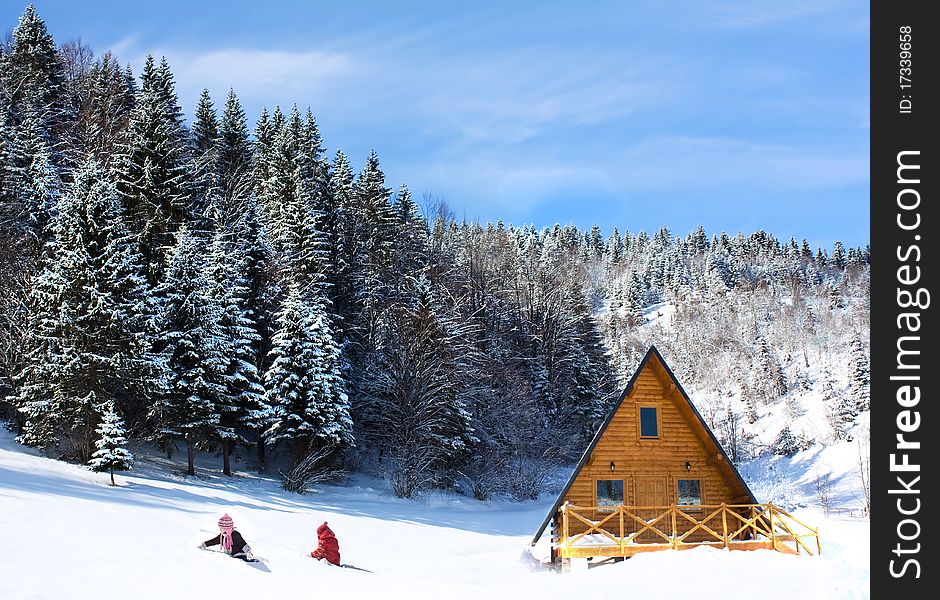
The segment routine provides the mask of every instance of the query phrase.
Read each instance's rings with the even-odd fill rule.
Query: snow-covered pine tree
[[[749,424],[754,424],[758,421],[757,403],[755,395],[751,390],[750,387],[744,387],[742,390],[745,406],[745,415]]]
[[[580,283],[573,279],[565,288],[562,310],[565,316],[558,346],[561,369],[570,380],[570,391],[564,394],[570,404],[566,411],[572,415],[565,420],[575,421],[575,429],[586,443],[594,435],[608,408],[608,397],[612,391],[609,384],[613,378],[609,376],[612,369],[604,343],[597,328],[597,324],[583,296]]]
[[[427,223],[412,198],[407,185],[402,184],[393,201],[393,207],[396,214],[396,224],[398,232],[394,240],[395,271],[398,276],[407,280],[416,280],[428,265],[428,230]]]
[[[114,471],[128,471],[133,463],[133,454],[126,449],[127,440],[123,421],[116,411],[113,402],[106,402],[100,407],[101,415],[101,421],[96,430],[97,438],[95,442],[97,450],[93,453],[89,464],[92,470],[98,472],[110,472],[110,485],[115,486]]]
[[[801,442],[793,433],[788,424],[781,431],[775,439],[771,446],[774,454],[782,456],[792,456],[801,450]]]
[[[621,263],[624,253],[624,245],[618,228],[614,227],[613,231],[610,237],[607,239],[605,251],[608,263],[611,266],[619,265]]]
[[[306,138],[308,131],[295,105],[290,115],[275,133],[269,159],[268,180],[262,184],[261,206],[266,208],[266,222],[270,227],[271,240],[284,265],[282,278],[299,280],[305,294],[311,286],[321,284],[329,268],[326,262],[328,256],[324,247],[324,237],[318,228],[318,213],[315,206],[321,186],[317,178],[320,167],[309,146],[316,144]]]
[[[827,418],[833,433],[833,438],[837,441],[850,439],[849,432],[854,424],[857,413],[857,404],[855,398],[834,387],[830,372],[825,371],[822,377],[822,399],[827,411]]]
[[[217,115],[208,90],[204,88],[196,105],[191,131],[193,148],[192,155],[192,179],[190,195],[191,218],[199,230],[208,230],[224,219],[224,213],[220,177],[219,152],[218,142],[219,136]]]
[[[220,308],[219,331],[222,337],[223,350],[222,354],[226,361],[223,381],[226,393],[219,397],[216,407],[219,417],[217,436],[222,448],[224,474],[231,475],[230,455],[235,444],[247,441],[244,435],[246,431],[257,427],[262,421],[266,412],[262,399],[264,391],[257,368],[256,352],[260,339],[251,311],[247,307],[248,286],[244,274],[246,263],[245,257],[234,243],[227,241],[229,236],[225,231],[218,231],[214,237],[209,251],[210,295],[214,303]]]
[[[43,246],[50,236],[50,227],[53,219],[60,190],[60,176],[53,163],[49,137],[44,131],[40,116],[32,109],[28,109],[19,126],[8,123],[3,132],[4,143],[0,150],[0,165],[3,169],[0,179],[4,187],[0,191],[0,230],[8,236],[26,256],[34,260],[39,258]]]
[[[830,282],[826,286],[825,290],[830,310],[833,310],[845,308],[845,302],[842,294],[836,285]]]
[[[219,134],[219,125],[215,109],[208,90],[203,88],[194,111],[194,118],[191,130],[195,154],[197,161],[215,153]],[[215,162],[214,156],[211,162]]]
[[[780,363],[770,346],[766,338],[762,335],[758,335],[755,341],[755,355],[753,359],[750,377],[750,388],[760,401],[765,404],[770,404],[775,402],[787,392],[787,385],[786,376]]]
[[[837,269],[841,270],[845,268],[846,264],[846,253],[843,245],[839,240],[835,241],[832,253],[828,259],[831,265]]]
[[[40,446],[51,445],[63,432],[68,438],[72,454],[86,462],[91,453],[91,435],[96,420],[95,403],[117,400],[132,410],[142,405],[151,389],[159,387],[159,369],[150,355],[146,337],[151,333],[154,312],[142,274],[142,260],[124,223],[123,214],[114,186],[102,166],[91,159],[76,172],[72,187],[61,199],[45,267],[37,279],[31,299],[30,339],[27,365],[20,377],[23,383],[17,402],[28,419],[24,442]]]
[[[314,198],[314,208],[318,211],[322,211],[323,207],[320,197],[328,184],[328,164],[324,157],[323,141],[311,109],[307,107],[300,133],[300,153],[304,160],[304,171],[303,176],[311,182],[312,194]]]
[[[268,190],[271,182],[273,166],[273,155],[274,137],[277,132],[273,125],[266,106],[261,112],[254,131],[254,145],[252,157],[252,173],[251,178],[254,194],[257,199],[260,214],[266,223],[272,223],[276,221],[278,214],[277,208]]]
[[[366,340],[373,340],[375,317],[385,306],[393,280],[394,241],[397,230],[395,214],[389,202],[389,189],[385,187],[384,173],[380,169],[378,155],[372,150],[355,184],[354,193],[355,202],[352,214],[357,231],[356,238],[362,244],[357,253],[356,270],[353,274],[353,284],[358,296],[357,303],[362,311],[356,324],[362,338]]]
[[[329,175],[327,196],[329,204],[325,217],[328,221],[332,211],[333,229],[333,238],[327,242],[332,270],[326,275],[332,302],[331,306],[338,319],[336,325],[339,340],[347,338],[347,329],[356,312],[356,289],[352,278],[359,260],[361,245],[358,235],[358,226],[355,220],[356,212],[354,208],[354,177],[350,163],[341,150],[337,150]]]
[[[223,109],[219,129],[218,145],[219,165],[219,180],[223,205],[219,212],[227,216],[222,224],[230,229],[243,217],[248,209],[247,203],[252,190],[252,150],[249,138],[245,113],[234,91],[230,89]]]
[[[856,404],[856,411],[861,412],[870,409],[870,368],[868,356],[857,332],[852,337],[850,344],[849,382],[849,394]]]
[[[0,56],[0,70],[6,92],[10,96],[6,101],[15,123],[19,124],[30,113],[39,118],[42,130],[51,148],[55,149],[65,132],[69,119],[73,116],[68,109],[63,62],[56,45],[44,22],[32,4],[26,7],[11,35],[8,51]],[[53,164],[60,166],[63,161],[60,155],[52,155]]]
[[[169,69],[164,60],[158,68],[152,56],[148,56],[141,74],[141,86],[116,164],[118,189],[133,231],[137,235],[146,264],[149,284],[154,287],[160,278],[165,261],[165,249],[173,244],[172,236],[176,229],[189,218],[191,181],[188,142]]]
[[[600,227],[595,222],[586,236],[586,244],[590,258],[596,258],[602,256],[604,249],[604,241]]]
[[[632,272],[630,276],[630,283],[626,292],[625,305],[629,323],[634,326],[643,324],[645,320],[643,317],[643,310],[646,305],[646,290],[642,281],[636,272]]]
[[[243,263],[245,289],[244,304],[246,314],[254,324],[257,334],[251,352],[255,359],[255,369],[260,376],[270,367],[270,353],[274,331],[276,327],[275,318],[281,289],[275,277],[273,262],[273,250],[268,242],[265,229],[255,196],[250,192],[245,202],[243,216],[236,225],[234,237],[238,242],[236,251]],[[264,470],[266,461],[263,434],[270,409],[262,397],[260,401],[261,411],[251,426],[257,448],[259,469]]]
[[[295,462],[299,463],[309,452],[332,446],[339,450],[352,444],[352,421],[349,415],[349,402],[340,368],[341,360],[340,350],[335,340],[321,293],[314,293],[311,300],[305,300],[298,284],[291,283],[278,316],[278,329],[274,335],[270,366],[264,376],[266,402],[272,409],[265,437],[268,443],[289,442],[292,446]]]
[[[226,400],[225,374],[229,358],[225,354],[229,349],[221,329],[221,308],[212,296],[212,289],[208,278],[204,244],[184,225],[178,230],[176,243],[169,253],[164,278],[154,292],[161,304],[160,332],[156,337],[157,348],[162,352],[167,371],[166,389],[153,402],[150,413],[156,441],[168,451],[174,441],[184,441],[187,448],[188,474],[195,475],[194,458],[198,448],[210,445],[221,437],[219,408]]]

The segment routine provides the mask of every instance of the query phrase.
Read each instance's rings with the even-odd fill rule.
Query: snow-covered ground
[[[869,522],[844,517],[827,519],[806,508],[796,514],[821,528],[823,557],[790,556],[769,551],[733,552],[702,548],[690,551],[650,553],[616,564],[559,575],[544,568],[528,554],[528,543],[553,498],[530,503],[478,502],[451,494],[432,494],[419,501],[397,500],[379,480],[354,479],[343,486],[325,486],[303,496],[282,492],[275,481],[242,474],[231,479],[213,475],[186,480],[155,456],[142,459],[135,470],[118,476],[120,488],[109,488],[106,475],[45,458],[13,442],[11,433],[0,429],[0,543],[4,556],[0,564],[0,598],[180,599],[201,597],[274,598],[314,598],[321,594],[345,598],[533,598],[694,597],[698,599],[740,597],[769,599],[849,599],[869,597]],[[252,565],[195,548],[198,542],[217,533],[214,523],[223,512],[229,512],[264,563]],[[343,561],[373,573],[331,567],[305,556],[315,547],[315,528],[327,519],[340,541]]]

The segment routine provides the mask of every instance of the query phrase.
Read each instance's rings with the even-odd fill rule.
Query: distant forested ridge
[[[278,460],[290,470],[286,484],[300,490],[311,480],[357,469],[383,474],[402,497],[436,487],[456,487],[478,496],[534,497],[553,466],[576,460],[650,343],[655,343],[686,387],[701,399],[700,409],[734,459],[848,437],[858,415],[868,409],[869,252],[867,248],[811,248],[806,241],[780,240],[768,233],[638,231],[519,226],[458,221],[441,201],[414,199],[404,183],[392,190],[374,150],[357,171],[341,150],[328,152],[310,109],[273,107],[251,125],[234,91],[214,101],[206,91],[185,123],[168,62],[149,56],[139,74],[77,41],[57,45],[33,7],[27,7],[0,54],[0,409],[24,442],[66,459],[90,462],[104,421],[126,427],[127,438],[172,451],[186,448],[190,473],[196,452],[218,452],[220,469],[230,473],[229,455],[254,456],[259,468]],[[792,399],[811,390],[823,399],[827,418],[815,431],[789,431],[768,449],[753,441],[759,417],[777,407],[799,413]]]

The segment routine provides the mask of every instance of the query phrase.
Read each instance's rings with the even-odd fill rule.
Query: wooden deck
[[[773,504],[731,504],[688,506],[647,506],[581,507],[566,503],[561,506],[553,536],[553,559],[600,557],[628,557],[643,552],[666,550],[681,550],[704,546],[742,550],[771,549],[786,553],[816,555],[821,554],[821,544],[817,528],[807,525]]]

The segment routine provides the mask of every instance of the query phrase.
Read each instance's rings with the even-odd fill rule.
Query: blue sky
[[[299,104],[313,108],[330,153],[341,147],[358,168],[374,146],[392,188],[406,181],[416,197],[428,194],[444,199],[459,218],[551,225],[557,222],[635,230],[665,226],[682,235],[701,223],[710,233],[767,230],[781,238],[794,237],[827,246],[837,239],[854,246],[869,243],[869,3],[825,0],[553,2],[441,2],[167,1],[155,2],[40,0],[34,3],[59,43],[79,36],[99,53],[108,49],[137,69],[147,52],[168,56],[187,115],[205,86],[220,106],[229,87],[235,88],[253,122],[263,106]],[[11,30],[24,5],[8,0],[0,5],[3,30]]]

